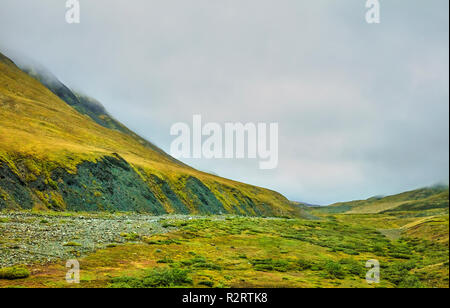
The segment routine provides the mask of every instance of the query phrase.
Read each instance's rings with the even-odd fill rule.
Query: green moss
[[[48,185],[55,190],[58,190],[58,184],[50,178],[48,178],[47,181]]]
[[[25,161],[24,159],[24,164],[26,168],[27,168],[29,172],[36,176],[38,176],[41,174],[42,170],[42,166],[36,163],[36,161],[32,159],[26,159]]]
[[[7,201],[9,198],[9,196],[7,192],[5,191],[0,187],[0,199],[5,200],[3,201]]]
[[[66,243],[62,246],[71,247],[78,247],[82,246],[82,245],[76,242],[68,242]]]
[[[122,233],[119,235],[125,239],[125,240],[130,241],[138,241],[140,239],[140,235],[139,235],[135,233]]]
[[[4,268],[0,269],[0,279],[11,280],[22,279],[26,278],[30,276],[30,274],[29,270],[23,267],[10,267],[8,268]]]

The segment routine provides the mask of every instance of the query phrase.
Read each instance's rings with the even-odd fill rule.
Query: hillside
[[[135,211],[155,214],[178,213],[220,214],[227,213],[255,216],[296,215],[298,211],[288,200],[278,193],[265,189],[225,179],[195,170],[175,160],[154,145],[135,134],[110,116],[101,104],[90,98],[72,91],[51,75],[46,80],[42,73],[20,70],[11,60],[0,54],[0,209],[45,209],[79,211]]]
[[[183,164],[168,155],[159,148],[133,132],[124,125],[112,117],[101,103],[95,99],[83,94],[77,92],[70,89],[65,85],[55,76],[49,71],[37,64],[21,64],[20,68],[29,75],[40,82],[56,95],[62,100],[71,106],[80,113],[88,116],[98,124],[106,128],[119,131],[132,137],[141,144],[157,152],[166,158],[179,164]]]
[[[423,188],[391,196],[383,197],[373,197],[366,200],[362,200],[338,203],[325,207],[312,209],[314,212],[328,214],[338,214],[342,213],[349,214],[367,214],[382,213],[405,212],[436,211],[440,212],[449,208],[449,190],[448,186],[435,186],[433,187]]]

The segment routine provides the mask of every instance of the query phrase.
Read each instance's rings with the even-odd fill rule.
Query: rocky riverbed
[[[20,212],[0,212],[0,268],[16,265],[30,265],[37,262],[49,262],[59,259],[67,260],[76,257],[80,257],[96,250],[117,244],[133,241],[139,241],[139,237],[160,233],[164,233],[170,230],[164,223],[168,217],[158,217],[146,215],[134,214],[67,214]],[[190,216],[175,215],[169,217],[173,219],[194,219]]]

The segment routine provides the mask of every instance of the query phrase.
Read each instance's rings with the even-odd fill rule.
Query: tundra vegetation
[[[215,287],[449,287],[449,250],[448,187],[431,187],[394,196],[337,204],[321,208],[291,202],[277,192],[229,180],[196,170],[172,158],[157,147],[134,133],[110,116],[99,102],[84,95],[74,92],[50,75],[32,70],[22,70],[0,53],[0,287]],[[382,267],[380,284],[368,284],[365,279],[366,260],[377,259]],[[75,258],[79,261],[81,269],[79,285],[66,283],[66,261]]]
[[[346,213],[330,214],[323,208],[308,208],[309,218],[290,218],[246,217],[223,215],[202,216],[170,215],[153,219],[152,232],[148,228],[140,232],[117,232],[116,237],[119,241],[104,242],[94,250],[87,251],[77,245],[67,246],[71,239],[61,240],[59,249],[64,249],[79,260],[81,267],[81,284],[68,284],[64,279],[66,272],[65,261],[56,259],[50,262],[35,262],[22,267],[32,272],[31,276],[13,280],[0,279],[0,287],[102,287],[125,288],[189,287],[215,288],[242,287],[295,287],[420,288],[447,288],[449,284],[449,230],[448,197],[441,197],[443,202],[447,201],[447,207],[405,211],[403,206],[399,211],[389,211],[385,213]],[[37,225],[45,214],[50,224],[57,224],[63,219],[68,223],[77,223],[77,217],[118,220],[131,227],[139,222],[128,213],[70,213],[21,213],[29,217],[38,216],[34,220]],[[373,259],[380,261],[380,284],[368,284],[365,279],[367,271],[366,261]],[[21,219],[18,214],[11,219],[8,213],[2,213],[1,230]],[[90,243],[82,236],[78,240],[88,247]],[[8,239],[4,239],[3,250],[7,245]],[[20,245],[20,239],[15,238],[16,245]],[[411,192],[410,198],[418,192]]]

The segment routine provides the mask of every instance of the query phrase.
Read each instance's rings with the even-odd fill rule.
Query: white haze
[[[0,0],[0,51],[11,57],[27,56],[39,62],[69,86],[91,95],[103,103],[112,115],[168,152],[171,144],[170,127],[175,122],[191,123],[193,114],[201,114],[205,122],[278,122],[280,131],[279,164],[276,170],[258,170],[258,160],[183,160],[196,168],[279,191],[291,199],[321,204],[395,193],[440,182],[448,183],[449,156],[448,25],[448,0],[413,1],[399,0],[381,1],[381,25],[369,25],[364,21],[365,0],[316,0],[312,1],[284,0],[161,0],[81,0],[81,23],[73,26],[65,23],[65,0]]]

